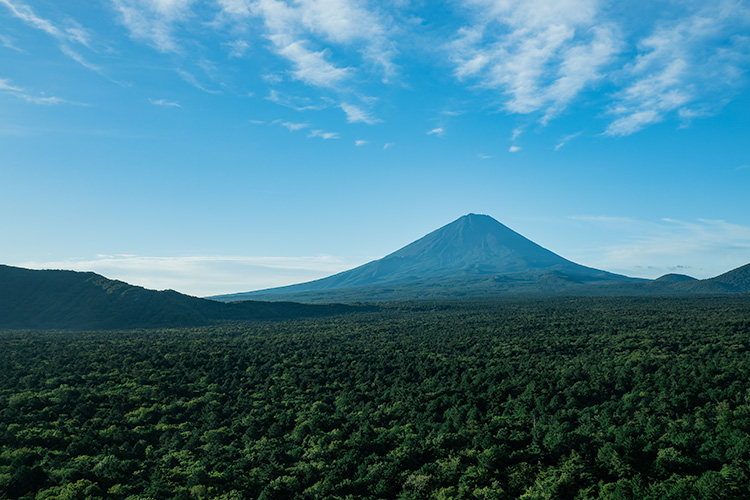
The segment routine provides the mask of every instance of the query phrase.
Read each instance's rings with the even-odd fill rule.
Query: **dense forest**
[[[692,298],[588,298],[449,303],[386,304],[378,311],[306,320],[237,323],[188,329],[70,332],[5,331],[0,337],[0,498],[15,499],[468,499],[738,499],[750,496],[750,300],[748,296]]]

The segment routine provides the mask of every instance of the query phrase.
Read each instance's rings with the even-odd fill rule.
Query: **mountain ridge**
[[[589,282],[613,283],[646,281],[580,265],[556,254],[531,241],[489,216],[471,213],[443,226],[383,257],[346,271],[313,281],[264,290],[209,297],[214,300],[228,301],[262,297],[265,301],[281,295],[304,300],[312,293],[322,294],[331,293],[331,298],[346,295],[346,290],[353,291],[352,300],[373,300],[374,296],[383,295],[382,288],[398,287],[413,290],[408,294],[391,294],[395,298],[420,298],[418,283],[429,281],[433,292],[442,282],[444,290],[439,296],[451,296],[450,286],[457,290],[472,282],[481,284],[473,291],[467,289],[459,293],[470,295],[482,294],[482,282],[489,278],[503,277],[511,282],[515,280],[515,288],[532,286],[550,291]],[[462,286],[455,287],[462,280]]]
[[[173,290],[157,291],[106,278],[95,273],[64,270],[36,270],[0,265],[0,329],[113,329],[151,327],[196,326],[226,321],[263,320],[315,316],[347,312],[352,307],[341,305],[315,306],[308,304],[277,302],[246,301],[239,304],[227,304],[182,294]]]

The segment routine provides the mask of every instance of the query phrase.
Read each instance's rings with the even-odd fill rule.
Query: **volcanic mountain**
[[[560,256],[536,244],[487,215],[468,214],[383,258],[344,272],[310,282],[278,288],[213,297],[216,301],[234,301],[261,297],[265,300],[323,301],[328,300],[386,300],[470,296],[507,291],[526,293],[548,293],[589,283],[630,283],[638,280],[579,265]]]

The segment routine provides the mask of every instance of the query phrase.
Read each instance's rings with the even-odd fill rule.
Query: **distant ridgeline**
[[[0,328],[51,328],[74,329],[153,327],[204,325],[225,321],[280,319],[328,315],[361,310],[363,306],[329,304],[392,301],[469,299],[516,296],[644,296],[696,294],[750,293],[750,264],[710,279],[699,280],[683,275],[670,274],[654,280],[632,278],[576,264],[532,242],[488,216],[470,213],[383,258],[323,279],[285,287],[200,299],[169,290],[156,291],[105,278],[95,273],[51,270],[39,271],[0,265]]]
[[[322,279],[294,285],[251,292],[209,297],[221,301],[233,301],[250,299],[269,300],[291,300],[301,302],[341,302],[460,298],[517,295],[559,295],[592,296],[666,295],[690,293],[750,293],[750,264],[712,279],[697,280],[688,276],[671,274],[654,280],[632,278],[580,265],[570,261],[536,244],[486,215],[468,214],[381,259]]]
[[[348,312],[358,308],[342,305],[309,305],[294,303],[273,303],[250,301],[234,304],[229,304],[188,296],[171,290],[156,291],[105,278],[96,273],[52,270],[41,271],[0,265],[0,329],[39,329],[77,329],[159,327],[204,325],[233,320],[263,320],[318,316]]]

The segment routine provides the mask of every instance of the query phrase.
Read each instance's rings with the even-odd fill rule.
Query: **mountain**
[[[260,320],[327,315],[354,310],[352,306],[334,305],[323,306],[291,303],[244,302],[237,304],[227,304],[185,295],[171,290],[155,291],[109,279],[95,273],[54,270],[36,270],[0,265],[0,329],[97,329],[186,326],[202,325],[231,320]]]
[[[696,280],[672,284],[672,288],[679,291],[685,292],[711,294],[724,293],[750,293],[750,264],[745,265],[715,277],[703,280]]]
[[[311,282],[259,291],[212,297],[212,299],[226,301],[261,297],[266,300],[282,297],[303,301],[349,300],[387,300],[481,295],[491,293],[552,293],[593,283],[631,283],[639,280],[576,264],[536,244],[487,215],[468,214],[436,230],[391,254],[353,269]]]
[[[697,281],[696,278],[687,275],[681,274],[671,273],[662,276],[654,280],[653,283],[679,283],[693,281]]]

